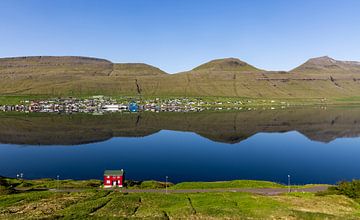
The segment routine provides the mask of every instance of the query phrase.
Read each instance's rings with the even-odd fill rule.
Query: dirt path
[[[169,188],[168,193],[198,193],[219,192],[246,192],[264,195],[277,195],[279,194],[288,192],[288,188],[228,188],[226,189],[177,189],[173,190]],[[166,193],[166,189],[117,189],[118,191],[126,193]],[[313,186],[315,187],[303,188],[295,188],[291,189],[291,192],[317,192],[326,190],[329,187],[325,186]]]
[[[222,192],[245,192],[263,195],[276,195],[289,192],[289,188],[224,188],[222,189],[168,189],[167,193],[199,193]],[[166,189],[133,189],[117,188],[113,189],[111,188],[103,190],[114,190],[119,192],[128,193],[159,193],[166,194],[166,190]],[[314,192],[325,191],[329,186],[313,186],[315,187],[301,188],[292,188],[290,192]],[[59,192],[80,192],[86,189],[50,189],[50,191]]]

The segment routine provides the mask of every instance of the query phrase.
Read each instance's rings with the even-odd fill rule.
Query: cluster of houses
[[[195,98],[191,99],[187,98],[159,99],[161,98],[142,100],[123,99],[123,101],[118,101],[109,97],[99,96],[92,96],[94,97],[81,99],[69,97],[70,98],[56,98],[45,100],[30,100],[24,101],[17,105],[0,105],[0,111],[34,112],[57,113],[83,113],[102,114],[108,112],[136,112],[140,111],[163,112],[200,112],[206,110],[256,110],[256,107],[251,107],[253,101],[249,100],[245,101],[205,101],[200,98]],[[268,109],[284,108],[289,106],[289,103],[282,102],[275,106],[277,107],[269,106],[262,106],[262,110]],[[269,104],[273,105],[276,101],[272,100]],[[264,99],[263,102],[267,102]]]
[[[145,100],[141,106],[142,110],[146,111],[159,112],[199,112],[207,109],[202,106],[202,103],[191,101],[185,98],[183,99],[179,98],[173,99],[169,99],[161,100],[157,98],[153,100]]]
[[[121,104],[117,104],[116,101],[110,98],[105,98],[102,96],[95,96],[91,98],[82,99],[74,98],[57,98],[46,100],[28,100],[24,101],[20,104],[16,105],[6,105],[0,106],[0,111],[7,111],[30,112],[34,112],[57,113],[99,113],[103,112],[110,111],[128,110],[128,105]]]
[[[117,101],[114,99],[102,96],[94,96],[90,98],[80,99],[71,97],[67,98],[56,98],[45,100],[29,100],[23,101],[19,104],[15,105],[0,105],[0,111],[32,112],[53,113],[87,113],[100,114],[108,112],[136,112],[141,111],[162,112],[166,111],[177,112],[201,111],[205,109],[192,102],[188,103],[184,103],[183,100],[178,99],[172,100],[167,100],[163,102],[158,99],[142,101],[140,100],[135,101],[131,100],[127,100],[122,102]]]

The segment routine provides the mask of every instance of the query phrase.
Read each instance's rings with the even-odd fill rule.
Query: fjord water
[[[167,175],[172,182],[191,181],[208,181],[242,179],[268,180],[283,183],[287,183],[287,175],[291,175],[292,184],[319,183],[335,183],[341,180],[349,180],[360,177],[360,107],[341,107],[325,108],[313,107],[311,108],[225,112],[114,114],[98,116],[87,115],[17,114],[0,114],[0,176],[14,177],[21,172],[25,178],[55,178],[59,174],[61,179],[101,179],[104,169],[126,169],[126,179],[143,180],[164,180]]]

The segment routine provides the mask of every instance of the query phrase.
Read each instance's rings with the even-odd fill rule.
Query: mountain
[[[113,63],[108,60],[84,57],[55,57],[43,56],[37,57],[0,58],[0,95],[22,95],[77,96],[101,94],[105,95],[148,96],[170,96],[243,97],[267,99],[272,98],[344,98],[360,96],[360,62],[348,61],[338,61],[328,57],[313,58],[289,72],[283,71],[271,71],[261,70],[239,59],[229,58],[212,60],[189,71],[173,74],[168,74],[156,67],[139,63]]]
[[[156,76],[163,75],[168,74],[160,69],[150,65],[141,63],[124,63],[122,64],[118,63],[113,65],[113,70],[110,75],[113,76]]]
[[[352,61],[342,61],[336,60],[327,56],[322,56],[324,57],[319,57],[310,59],[303,64],[291,71],[291,72],[298,73],[306,72],[315,73],[321,73],[325,72],[336,73],[360,73],[360,62]]]
[[[193,69],[195,71],[205,71],[203,70],[212,71],[241,71],[254,72],[261,71],[253,66],[252,66],[247,63],[235,58],[226,58],[224,59],[216,59],[201,65]]]
[[[36,56],[32,57],[24,57],[6,58],[0,59],[0,73],[2,77],[6,76],[13,77],[18,77],[44,75],[61,75],[59,76],[68,75],[72,76],[76,75],[101,76],[106,76],[111,73],[113,64],[109,61],[104,59],[92,58],[88,57],[66,56]]]
[[[33,76],[40,75],[49,75],[53,74],[58,75],[69,75],[92,76],[138,76],[161,75],[166,73],[158,68],[146,64],[138,63],[113,63],[108,60],[88,57],[66,56],[36,56],[34,57],[24,57],[6,58],[0,59],[0,72],[2,76],[6,75],[10,75],[14,76],[19,75]]]

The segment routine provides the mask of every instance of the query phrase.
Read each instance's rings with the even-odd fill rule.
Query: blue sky
[[[151,64],[169,72],[177,72],[191,69],[200,64],[215,58],[236,57],[260,68],[271,70],[289,70],[302,63],[311,57],[326,55],[343,60],[360,60],[360,0],[246,0],[127,0],[61,0],[0,0],[0,57],[35,55],[79,55],[105,58],[115,62],[142,62]]]

